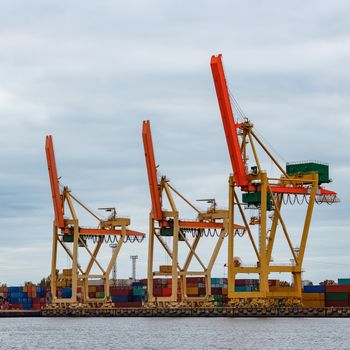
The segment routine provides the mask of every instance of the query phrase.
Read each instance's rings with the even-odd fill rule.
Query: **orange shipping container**
[[[172,266],[170,265],[160,265],[159,268],[160,272],[163,273],[172,273]]]
[[[304,307],[313,308],[321,308],[325,307],[325,300],[303,300],[302,303]]]
[[[302,293],[302,300],[321,300],[319,301],[325,300],[325,294],[323,293]]]
[[[186,288],[187,296],[198,296],[199,291],[198,287],[188,287]]]

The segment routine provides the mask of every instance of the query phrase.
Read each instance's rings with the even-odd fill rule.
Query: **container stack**
[[[226,278],[211,278],[211,295],[213,296],[214,300],[214,305],[218,307],[220,307],[227,302],[227,284],[228,282]]]
[[[259,280],[257,279],[236,279],[235,282],[235,291],[238,292],[254,292],[259,290]]]
[[[115,307],[126,308],[141,307],[146,297],[146,286],[144,286],[142,282],[138,281],[134,281],[131,285],[127,286],[114,286],[110,288],[111,297]]]
[[[11,305],[12,310],[13,309],[24,310],[28,310],[32,308],[32,300],[24,290],[22,290],[26,287],[14,286],[16,287],[9,287],[8,290],[8,299]]]
[[[321,308],[325,307],[325,293],[326,287],[322,285],[307,285],[309,286],[304,286],[302,296],[302,303],[304,307],[313,308]]]
[[[328,307],[349,307],[350,305],[350,279],[346,278],[341,278],[343,279],[338,279],[338,285],[332,285],[326,286],[326,291],[325,300],[326,298],[325,306]]]
[[[188,277],[186,280],[186,293],[188,297],[200,297],[205,295],[205,278],[203,277]]]
[[[146,288],[141,281],[134,281],[132,284],[133,291],[132,296],[132,302],[141,302],[145,301],[146,295]]]
[[[37,286],[36,287],[36,297],[34,298],[32,298],[32,309],[40,309],[46,305],[47,288],[45,286],[41,286],[39,285]]]
[[[88,294],[89,298],[94,299],[102,299],[105,297],[104,286],[103,284],[98,284],[100,285],[89,285],[88,288]],[[79,287],[78,289],[78,294],[79,292]]]
[[[111,287],[110,291],[112,300],[116,307],[128,307],[129,300],[131,297],[133,292],[132,287],[128,286],[113,286],[115,287]]]
[[[8,300],[8,287],[5,285],[1,285],[0,288],[0,310],[6,310],[10,308],[10,306]]]
[[[167,297],[171,296],[172,290],[172,281],[171,279],[163,278],[155,278],[153,281],[153,293],[154,297]]]

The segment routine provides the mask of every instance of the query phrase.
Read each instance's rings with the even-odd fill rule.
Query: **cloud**
[[[227,206],[227,178],[231,170],[209,65],[210,55],[222,52],[230,88],[245,112],[253,121],[258,131],[285,160],[319,159],[329,162],[334,181],[329,187],[339,192],[342,202],[333,207],[316,208],[312,231],[329,230],[340,232],[331,236],[325,232],[319,237],[318,246],[308,246],[306,258],[314,256],[323,261],[332,261],[339,256],[346,256],[347,246],[349,196],[345,190],[350,172],[348,165],[348,131],[349,53],[348,3],[319,1],[285,3],[224,1],[220,5],[204,0],[200,5],[183,1],[172,3],[159,1],[126,3],[110,1],[98,4],[94,1],[50,2],[36,0],[30,4],[24,1],[3,1],[0,6],[0,155],[1,165],[0,184],[1,226],[3,259],[8,262],[1,278],[11,284],[40,279],[50,269],[52,210],[44,149],[45,134],[53,134],[59,173],[66,184],[91,207],[116,206],[120,213],[131,216],[134,228],[147,232],[150,203],[141,137],[141,121],[151,118],[156,157],[162,173],[170,177],[174,186],[191,200],[212,196],[217,198],[220,206]],[[129,252],[139,254],[139,277],[146,274],[147,247],[145,243],[126,248],[119,262],[119,277],[129,277],[130,271]],[[307,274],[311,280],[329,277],[310,262]],[[347,274],[346,265],[334,267],[326,273],[341,277]],[[224,251],[213,274],[221,276],[225,255]],[[24,270],[24,260],[18,261],[16,257],[22,254],[32,262]],[[183,208],[184,215],[192,214]]]

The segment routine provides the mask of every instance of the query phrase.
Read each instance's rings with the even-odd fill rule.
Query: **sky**
[[[281,162],[313,159],[328,162],[333,181],[328,187],[338,193],[341,202],[332,206],[324,205],[315,208],[304,264],[304,278],[316,282],[350,276],[349,195],[347,188],[350,172],[349,158],[350,104],[350,24],[348,18],[350,5],[348,1],[183,1],[38,1],[1,0],[0,5],[0,194],[0,282],[12,285],[28,281],[36,282],[50,273],[53,213],[44,147],[46,134],[53,134],[58,169],[61,181],[91,208],[116,207],[119,215],[131,216],[133,229],[148,233],[150,199],[141,136],[142,119],[150,119],[157,162],[160,172],[170,178],[172,184],[190,200],[215,197],[220,207],[227,206],[227,182],[231,169],[209,64],[211,55],[221,53],[230,90],[259,133],[278,156]],[[127,279],[131,274],[130,254],[138,254],[137,277],[145,277],[147,265],[147,240],[139,244],[124,245],[118,260],[118,277]],[[285,208],[285,215],[289,217],[295,233],[302,228],[301,209]],[[222,277],[225,273],[226,251],[223,247],[213,271],[213,276]],[[208,239],[201,248],[204,255],[209,256],[215,239]],[[168,260],[160,249],[156,252],[155,263],[163,264]],[[237,255],[243,258],[249,249],[242,239]],[[102,252],[102,260],[105,264],[111,256],[108,245]],[[183,217],[194,218],[194,214],[179,205]],[[277,243],[276,257],[284,253],[283,243]],[[68,267],[68,259],[60,257],[61,267]],[[83,216],[81,226],[92,224]]]

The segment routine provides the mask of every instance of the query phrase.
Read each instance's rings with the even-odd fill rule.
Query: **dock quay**
[[[0,310],[0,318],[5,317],[295,317],[313,317],[317,318],[330,317],[350,317],[350,308],[333,307],[327,308],[294,308],[290,307],[272,308],[242,308],[223,307],[219,308],[105,308],[78,308],[74,309],[66,308],[57,309],[27,310]]]

